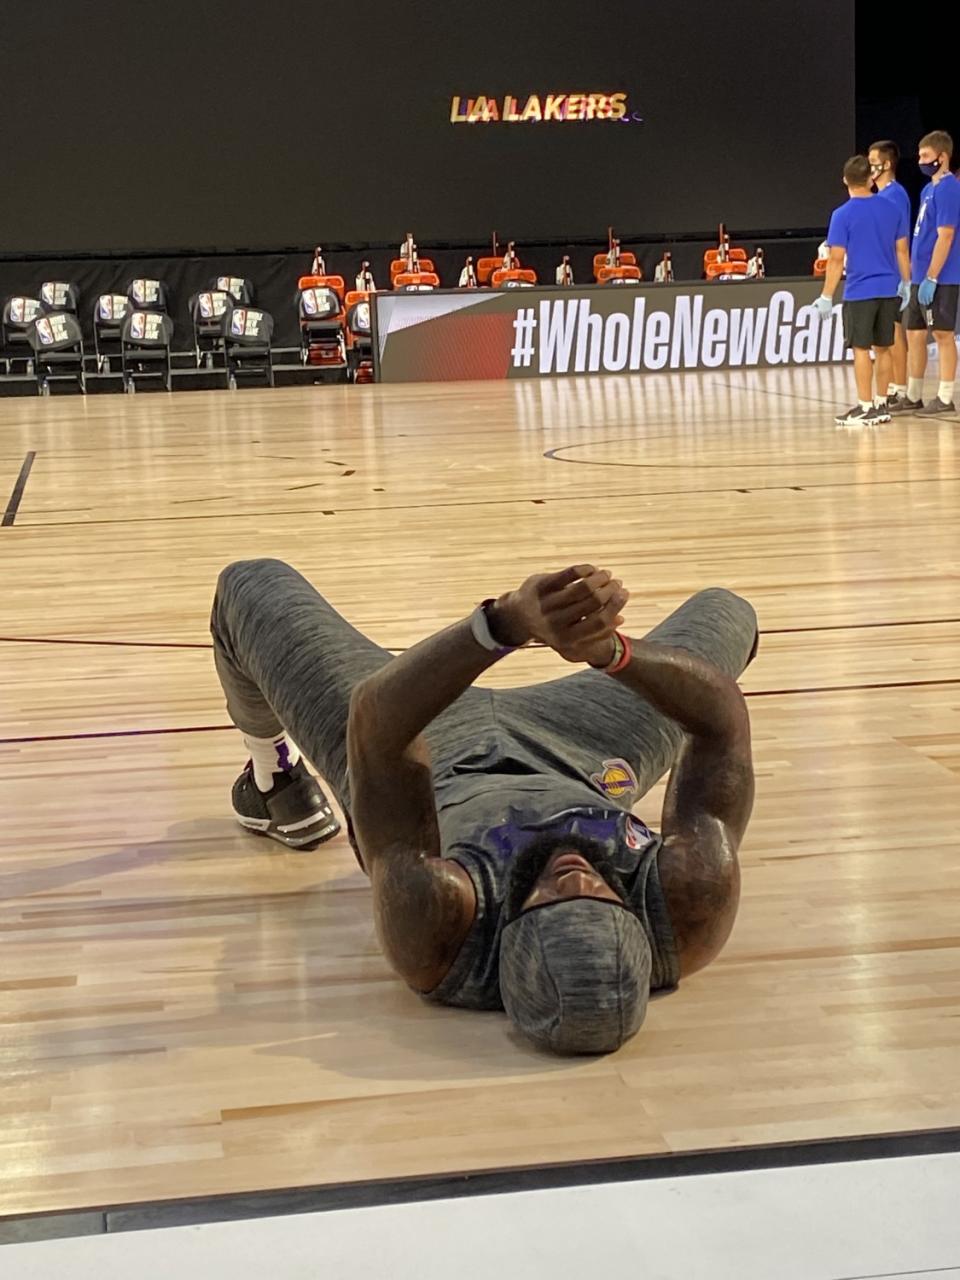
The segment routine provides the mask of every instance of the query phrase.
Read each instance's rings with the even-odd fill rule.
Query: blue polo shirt
[[[920,284],[928,274],[939,227],[952,227],[957,229],[960,222],[960,182],[952,175],[947,175],[936,183],[931,182],[922,190],[918,215],[914,229],[911,259],[911,276],[913,283]],[[946,262],[939,272],[939,282],[945,284],[960,284],[960,232],[955,237]]]
[[[909,212],[905,213],[893,201],[875,196],[852,197],[832,213],[826,243],[846,249],[847,259],[844,299],[850,301],[896,297],[901,278],[896,256],[896,241],[909,235]]]

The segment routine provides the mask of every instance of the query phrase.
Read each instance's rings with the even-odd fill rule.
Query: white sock
[[[906,385],[891,383],[888,388],[888,397],[898,396],[905,396],[907,391]]]
[[[923,379],[911,377],[908,379],[907,398],[914,402],[922,399],[923,387]]]
[[[877,395],[874,400],[875,407],[882,408],[886,407],[888,402],[888,396]]]
[[[946,404],[952,403],[954,392],[954,381],[941,381],[939,384],[938,396],[941,401]]]
[[[873,406],[873,402],[870,400],[864,400],[860,399],[859,402],[860,407],[865,410],[870,410]]]
[[[275,737],[262,739],[244,735],[243,740],[252,761],[256,786],[260,791],[265,793],[273,789],[274,783],[274,774],[289,772],[300,760],[299,748],[283,733]]]

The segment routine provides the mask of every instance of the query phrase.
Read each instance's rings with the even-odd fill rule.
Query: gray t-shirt
[[[525,773],[521,775],[492,772],[449,777],[437,783],[436,795],[443,856],[452,858],[468,872],[476,890],[477,908],[475,920],[450,971],[426,999],[473,1009],[502,1009],[499,981],[499,949],[509,868],[516,853],[541,834],[576,835],[597,840],[614,860],[628,893],[627,905],[641,921],[652,949],[651,992],[675,990],[680,976],[676,945],[658,874],[657,857],[663,841],[632,814],[605,799],[587,783],[553,774]]]

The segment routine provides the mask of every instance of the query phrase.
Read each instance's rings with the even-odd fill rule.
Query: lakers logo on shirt
[[[617,799],[639,790],[638,779],[629,764],[624,759],[617,758],[603,761],[602,771],[591,775],[591,782],[606,796]]]

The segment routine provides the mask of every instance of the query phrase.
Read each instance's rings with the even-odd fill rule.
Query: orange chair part
[[[622,265],[618,267],[602,265],[597,272],[597,283],[603,283],[612,279],[622,279],[639,280],[643,279],[641,269],[635,265]]]
[[[600,278],[599,273],[601,269],[607,266],[607,252],[602,252],[594,255],[593,260],[593,267],[594,279],[598,281]],[[637,265],[636,255],[632,252],[622,250],[620,256],[620,267],[633,266]]]
[[[502,258],[498,257],[482,257],[477,259],[475,266],[478,284],[483,285],[488,284],[493,273],[502,268]]]
[[[433,272],[422,271],[417,273],[403,272],[398,274],[393,281],[394,288],[400,289],[410,285],[436,288],[440,285],[439,277]]]
[[[728,262],[748,262],[748,257],[746,250],[740,247],[730,247]],[[711,264],[719,261],[719,249],[708,249],[704,255],[704,268]]]
[[[492,272],[490,279],[492,287],[497,288],[509,281],[533,285],[537,283],[537,277],[534,270],[521,268],[510,270],[501,267]]]
[[[714,279],[719,276],[724,275],[746,276],[748,268],[747,262],[737,260],[732,260],[725,262],[712,262],[706,266],[706,279]]]
[[[390,265],[390,277],[392,286],[397,275],[407,272],[407,263],[406,259],[393,259]],[[435,272],[435,265],[432,259],[422,257],[418,259],[421,272],[427,272],[431,273]]]

